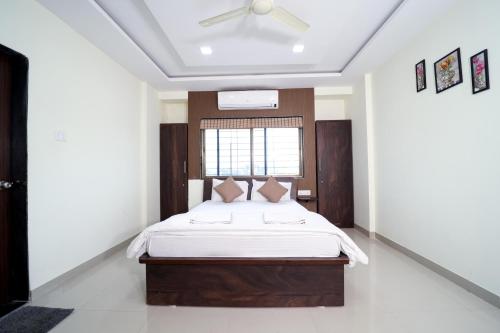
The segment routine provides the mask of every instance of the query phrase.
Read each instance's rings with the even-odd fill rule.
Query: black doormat
[[[44,333],[48,332],[73,312],[73,309],[65,309],[30,306],[24,306],[0,319],[0,333]]]

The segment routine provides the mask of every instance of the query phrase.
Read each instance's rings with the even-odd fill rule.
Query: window
[[[253,128],[253,139],[254,175],[296,176],[301,174],[301,129],[297,128]]]
[[[208,176],[242,176],[251,175],[251,133],[250,129],[205,129],[205,175]]]
[[[261,128],[248,128],[222,129],[206,128],[202,130],[203,146],[203,166],[204,176],[265,176],[269,175],[278,176],[302,176],[302,127],[270,128]]]

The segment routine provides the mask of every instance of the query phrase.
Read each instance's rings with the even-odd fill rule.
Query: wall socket
[[[311,190],[298,190],[297,194],[299,195],[297,196],[310,196],[311,194]]]

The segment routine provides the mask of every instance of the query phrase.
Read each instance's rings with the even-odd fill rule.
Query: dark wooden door
[[[354,221],[353,190],[352,142],[351,133],[351,120],[340,120],[336,121],[316,121],[317,172],[318,182],[317,186],[318,198],[318,213],[324,216],[332,223],[339,227],[353,227]]]
[[[187,124],[162,124],[160,127],[160,177],[161,219],[163,220],[175,214],[186,212],[188,209],[188,192],[187,169]]]
[[[27,192],[26,188],[27,172],[27,78],[28,62],[25,57],[5,47],[0,44],[0,317],[28,300],[29,293],[27,243]]]
[[[8,58],[5,54],[0,54],[0,181],[7,181],[10,177],[10,110],[11,88],[11,66]],[[1,182],[0,193],[0,304],[5,304],[9,302],[8,293],[8,278],[9,256],[8,247],[9,249],[9,202],[10,194],[8,190],[4,189]]]

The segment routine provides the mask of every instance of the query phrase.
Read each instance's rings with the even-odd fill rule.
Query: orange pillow
[[[288,189],[283,186],[273,177],[269,177],[269,178],[265,183],[264,185],[260,187],[257,191],[261,194],[269,201],[275,203],[279,202],[281,198],[284,194],[288,192]]]
[[[214,189],[222,198],[225,203],[230,203],[239,196],[244,193],[242,189],[238,186],[232,177],[228,177],[224,182],[214,188]]]

